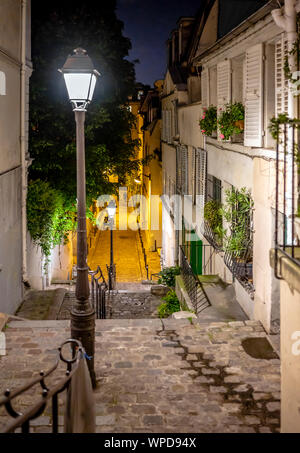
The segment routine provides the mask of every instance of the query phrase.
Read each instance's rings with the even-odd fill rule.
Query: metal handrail
[[[284,256],[292,261],[296,266],[300,267],[300,256],[299,252],[300,246],[300,239],[299,234],[296,229],[296,216],[299,211],[300,199],[300,180],[296,175],[299,170],[299,158],[300,154],[299,141],[299,131],[300,127],[299,120],[295,119],[281,125],[278,124],[277,131],[276,156],[276,195],[275,218],[275,277],[282,280],[281,271],[281,261]],[[292,195],[291,200],[286,196],[289,191]],[[288,171],[288,166],[292,167],[292,171]],[[282,169],[279,162],[282,162]],[[291,206],[287,205],[291,202]]]
[[[197,315],[205,309],[212,305],[206,292],[202,283],[199,279],[197,275],[195,275],[191,266],[185,254],[184,247],[180,246],[181,275],[182,275],[184,281],[185,287]]]
[[[209,244],[213,246],[217,252],[221,252],[223,249],[223,247],[221,243],[219,238],[217,238],[217,234],[214,232],[209,224],[205,219],[202,224],[202,228],[201,228],[203,236],[206,238],[209,243]],[[218,241],[219,239],[219,243]]]
[[[149,280],[149,266],[147,261],[147,257],[143,242],[142,236],[141,234],[141,230],[139,224],[138,225],[138,229],[139,237],[141,245],[144,261],[145,271],[146,269],[147,280]]]
[[[49,400],[52,399],[52,433],[58,433],[58,394],[67,389],[70,384],[72,377],[76,373],[81,357],[85,352],[80,341],[73,339],[67,339],[58,349],[58,355],[55,364],[46,372],[41,371],[40,376],[32,380],[28,383],[12,392],[9,390],[4,391],[4,396],[0,400],[0,407],[4,406],[8,414],[14,418],[0,433],[8,433],[15,432],[16,429],[21,428],[22,433],[30,433],[30,422],[40,416],[44,411],[47,406]],[[42,389],[42,398],[24,413],[19,413],[13,408],[12,401],[18,396],[32,388],[39,383]],[[45,383],[45,378],[52,374],[58,367],[60,361],[66,362],[67,366],[66,376],[50,390]],[[66,359],[63,355],[62,348],[67,344],[72,344],[73,355],[73,359]]]
[[[198,273],[200,275],[213,275],[213,258],[218,252],[214,246],[210,244],[196,243],[192,245],[197,249],[201,249],[202,259],[202,266]],[[192,249],[191,243],[186,244],[182,245],[183,250],[184,248],[184,253],[187,258],[191,255],[191,247]]]

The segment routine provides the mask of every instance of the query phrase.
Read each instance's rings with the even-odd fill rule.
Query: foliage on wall
[[[138,169],[140,163],[136,158],[136,151],[140,141],[132,139],[131,132],[136,120],[126,107],[127,96],[134,93],[134,65],[126,59],[131,45],[129,40],[122,35],[122,24],[116,17],[115,10],[116,6],[115,2],[107,2],[100,5],[99,2],[82,2],[75,0],[68,2],[54,0],[46,4],[42,2],[32,2],[32,57],[34,70],[31,78],[30,89],[30,122],[29,151],[33,162],[29,170],[30,183],[27,203],[28,211],[28,228],[34,240],[41,245],[43,252],[48,256],[49,248],[65,237],[66,228],[71,226],[68,219],[72,218],[74,205],[76,201],[76,151],[74,114],[68,100],[63,80],[57,69],[62,67],[68,55],[74,50],[74,45],[86,48],[101,76],[97,84],[93,103],[89,106],[86,121],[86,166],[87,200],[88,207],[102,193],[115,193],[119,185],[124,183],[127,175]],[[118,174],[118,183],[111,183],[108,177],[112,174]],[[62,225],[58,228],[59,217]]]
[[[215,235],[217,242],[221,244],[223,236],[222,219],[222,206],[219,202],[214,200],[210,200],[205,204],[204,209],[204,218]]]
[[[229,231],[227,230],[224,231],[224,239],[226,250],[238,254],[246,250],[249,245],[251,233],[251,215],[254,205],[249,191],[245,187],[238,190],[231,190],[229,189],[225,191],[226,197],[222,210],[222,216],[230,227]]]

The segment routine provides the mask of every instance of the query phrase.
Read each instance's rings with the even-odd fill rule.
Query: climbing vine
[[[279,114],[278,117],[274,117],[270,119],[269,129],[270,133],[274,140],[280,140],[280,134],[282,130],[281,126],[286,125],[288,125],[293,126],[300,130],[300,120],[296,119],[289,118],[289,116],[285,113],[281,114]]]

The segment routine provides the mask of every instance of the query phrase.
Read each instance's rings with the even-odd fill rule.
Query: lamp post
[[[87,255],[86,209],[86,190],[85,167],[85,140],[84,131],[85,115],[87,106],[92,100],[97,78],[100,74],[95,70],[92,61],[85,50],[79,48],[74,50],[74,53],[68,57],[62,69],[58,70],[63,74],[68,94],[70,100],[75,114],[76,128],[77,158],[77,259],[76,302],[73,306],[71,312],[71,334],[72,338],[80,340],[84,347],[89,358],[88,362],[93,388],[96,384],[96,378],[94,368],[95,320],[95,312],[89,300],[90,293],[88,276]]]
[[[116,211],[116,206],[115,202],[111,200],[107,208],[110,226],[110,256],[109,277],[109,290],[110,290],[114,289],[113,278],[115,273],[114,271],[113,250],[113,230],[114,218]]]

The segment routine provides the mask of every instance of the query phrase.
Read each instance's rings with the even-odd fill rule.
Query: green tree
[[[76,197],[76,151],[74,115],[68,101],[67,94],[63,79],[57,69],[62,67],[67,56],[77,47],[86,48],[101,76],[96,87],[93,103],[89,106],[86,121],[86,160],[87,202],[89,203],[103,193],[112,193],[116,191],[118,184],[109,183],[109,174],[118,174],[120,183],[124,182],[127,174],[136,170],[139,164],[135,157],[138,142],[131,139],[131,132],[135,119],[126,107],[127,96],[133,92],[135,80],[134,64],[128,61],[126,57],[131,46],[129,39],[122,35],[123,25],[115,15],[116,1],[101,2],[92,0],[85,2],[74,0],[54,0],[45,3],[38,0],[32,0],[32,50],[33,72],[30,82],[30,105],[29,150],[33,162],[29,170],[29,181],[39,180],[48,183],[47,188],[60,192],[65,207],[74,204]],[[69,226],[67,221],[61,228]]]

